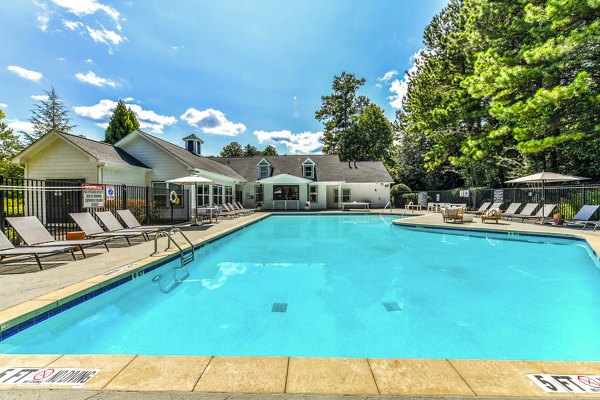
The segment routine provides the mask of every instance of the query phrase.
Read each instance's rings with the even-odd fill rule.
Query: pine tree
[[[107,143],[114,144],[130,133],[138,129],[140,125],[133,111],[125,104],[124,100],[119,100],[119,101],[110,119],[109,124],[105,132],[105,142]]]
[[[29,120],[33,126],[33,133],[21,132],[24,136],[27,145],[29,145],[52,129],[63,132],[69,133],[76,125],[70,125],[71,120],[68,116],[68,111],[63,102],[58,96],[54,88],[53,86],[50,91],[43,91],[47,95],[47,99],[39,100],[38,104],[34,105],[32,112],[32,116]]]
[[[267,145],[264,150],[260,152],[260,155],[263,156],[277,156],[278,154],[278,153],[275,146],[271,145]]]
[[[222,157],[230,157],[234,158],[239,157],[243,157],[244,155],[241,145],[237,142],[231,142],[231,143],[225,146],[220,153],[221,158]]]
[[[246,157],[250,157],[254,156],[259,155],[259,151],[258,150],[255,146],[248,144],[244,147],[243,152],[243,156]]]
[[[0,175],[3,175],[11,177],[23,177],[23,169],[20,165],[11,163],[12,158],[24,148],[17,135],[14,134],[13,130],[8,127],[7,124],[2,121],[5,115],[1,109],[0,112]]]

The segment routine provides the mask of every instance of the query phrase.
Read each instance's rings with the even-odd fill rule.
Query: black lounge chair
[[[583,225],[582,231],[584,230],[588,224],[594,224],[594,222],[590,221],[593,215],[600,207],[600,206],[596,205],[584,205],[577,213],[572,219],[567,219],[563,222],[565,226],[572,225]]]
[[[518,213],[505,213],[504,215],[507,219],[520,218],[524,218],[528,217],[533,216],[533,214],[538,205],[537,203],[529,203],[525,205],[525,207]]]
[[[15,247],[0,230],[0,263],[6,256],[34,256],[37,262],[39,269],[43,270],[39,256],[42,255],[47,255],[56,254],[64,252],[70,252],[72,257],[76,261],[75,255],[73,251],[75,246],[51,246],[47,247],[37,246],[23,246]]]
[[[136,229],[157,230],[167,230],[172,229],[175,225],[168,225],[144,226],[140,223],[129,209],[119,210],[116,211],[118,215],[125,224],[126,228],[131,229]]]
[[[141,234],[145,240],[148,240],[148,233],[154,233],[159,231],[159,229],[148,229],[142,228],[128,229],[124,228],[113,214],[109,211],[104,211],[102,212],[96,212],[95,215],[99,218],[101,222],[109,232],[114,233],[126,233]]]
[[[109,252],[107,244],[108,239],[92,239],[70,240],[63,240],[57,241],[52,236],[35,216],[28,216],[26,217],[10,217],[6,218],[9,223],[16,231],[24,242],[29,246],[69,246],[71,245],[78,246],[81,251],[82,255],[86,258],[84,247],[88,247],[100,245],[104,245]]]
[[[82,213],[70,213],[71,218],[74,220],[81,230],[85,232],[86,237],[93,238],[125,238],[129,246],[131,246],[130,238],[144,235],[140,232],[105,232],[100,225],[99,225],[91,214],[86,212]]]
[[[508,214],[510,215],[512,214],[516,214],[522,203],[511,203],[505,211],[503,212],[502,217],[505,217],[507,213]]]

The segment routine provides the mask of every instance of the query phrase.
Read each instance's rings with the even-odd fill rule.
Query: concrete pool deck
[[[274,398],[303,398],[303,394],[327,394],[314,398],[332,399],[344,395],[354,395],[358,400],[374,396],[439,396],[562,397],[572,393],[546,393],[529,379],[526,374],[600,375],[600,362],[566,362],[482,360],[321,358],[281,357],[200,357],[124,355],[0,355],[0,369],[9,367],[58,368],[97,368],[101,371],[82,387],[68,390],[63,387],[0,386],[0,398],[130,398],[136,391],[141,398],[227,398],[236,392],[235,398],[258,398],[247,393],[271,394]],[[39,272],[33,263],[0,270],[0,322],[2,326],[37,310],[63,303],[77,293],[91,290],[119,276],[130,274],[149,262],[156,262],[167,253],[152,257],[153,243],[147,242],[128,247],[111,248],[111,252],[89,249],[88,259],[68,262],[66,257],[52,258],[50,268]],[[526,233],[567,234],[585,238],[596,253],[600,255],[600,233],[515,222],[444,224],[439,213],[416,215],[396,222],[400,225],[439,226],[467,229],[508,230]],[[187,227],[186,232],[194,244],[212,239],[271,214],[259,213],[197,228]],[[600,397],[599,392],[577,395],[585,397]]]

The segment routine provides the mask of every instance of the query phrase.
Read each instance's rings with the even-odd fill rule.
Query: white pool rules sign
[[[63,368],[4,368],[0,370],[0,385],[28,385],[32,386],[47,385],[78,386],[82,386],[100,371],[99,369]]]
[[[600,393],[600,376],[588,375],[535,374],[526,374],[530,379],[546,392],[551,393]]]

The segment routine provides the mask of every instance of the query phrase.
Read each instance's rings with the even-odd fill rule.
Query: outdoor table
[[[197,212],[200,212],[202,216],[203,215],[208,214],[209,216],[209,223],[213,224],[213,211],[216,209],[212,207],[199,207],[201,208],[197,208]],[[218,216],[219,215],[215,214],[215,222],[218,222]]]

